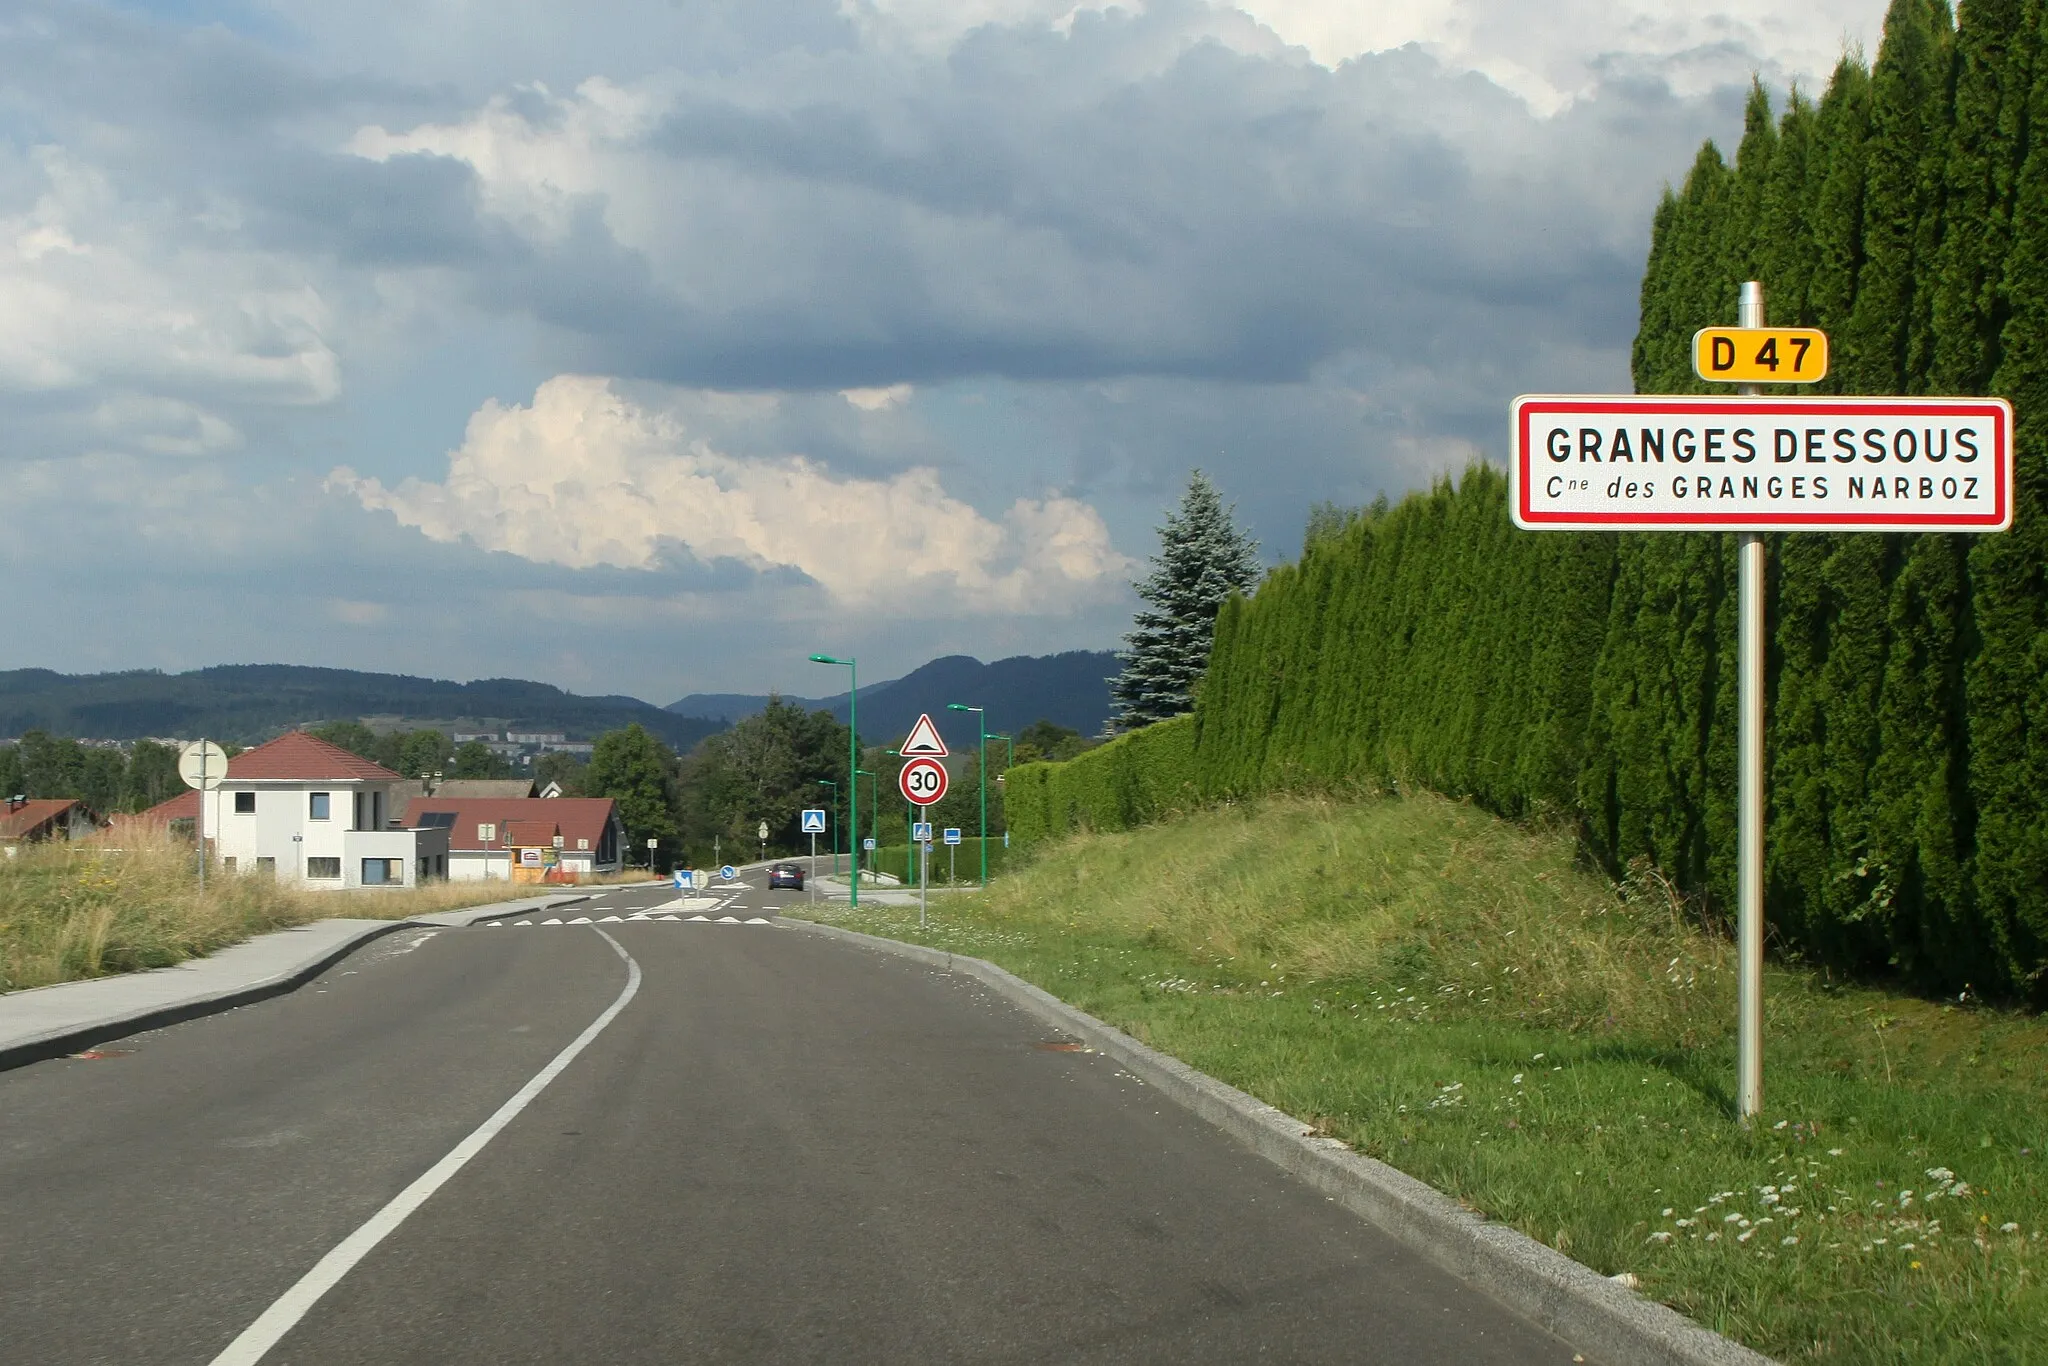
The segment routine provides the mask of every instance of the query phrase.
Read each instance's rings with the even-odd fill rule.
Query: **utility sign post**
[[[1510,482],[1513,523],[1526,530],[1735,531],[1738,543],[1738,899],[1739,1018],[1738,1111],[1745,1124],[1760,1112],[1762,1097],[1762,973],[1764,926],[1765,531],[2002,531],[2012,525],[2014,473],[2012,409],[1999,398],[1761,397],[1755,384],[1812,382],[1826,374],[1827,338],[1811,329],[1766,329],[1761,284],[1741,286],[1737,328],[1703,328],[1694,339],[1694,367],[1703,380],[1741,384],[1737,396],[1524,396],[1512,404]]]
[[[943,840],[949,851],[949,887],[956,882],[956,868],[957,848],[962,842],[962,832],[960,828],[948,827],[943,832]]]
[[[810,891],[810,899],[815,902],[817,898],[816,879],[816,852],[817,836],[826,830],[826,812],[822,809],[804,809],[801,813],[801,831],[810,836],[810,866],[807,881]]]
[[[206,833],[206,794],[217,789],[227,775],[228,758],[224,750],[216,743],[202,739],[184,746],[179,755],[179,773],[186,785],[201,792],[199,817],[195,823],[199,856],[198,887],[202,897],[204,893],[207,856]]]

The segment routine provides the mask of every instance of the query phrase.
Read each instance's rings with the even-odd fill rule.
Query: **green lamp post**
[[[850,675],[849,684],[849,847],[858,830],[857,809],[858,746],[857,737],[857,661],[851,658],[843,660],[824,654],[809,655],[810,662],[848,667]],[[851,859],[852,871],[850,905],[856,909],[858,905],[858,857]]]
[[[985,890],[988,880],[987,821],[987,798],[986,752],[988,733],[985,727],[985,708],[954,703],[948,703],[948,709],[976,714],[980,738],[979,745],[980,830],[979,834],[981,859],[980,884]]]

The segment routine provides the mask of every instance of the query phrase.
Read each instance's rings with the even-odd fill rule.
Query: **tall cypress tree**
[[[1119,729],[1130,729],[1190,711],[1210,654],[1218,608],[1230,594],[1254,587],[1260,570],[1256,544],[1238,529],[1213,484],[1199,469],[1193,471],[1181,504],[1160,529],[1161,551],[1152,558],[1153,573],[1134,586],[1148,606],[1137,613],[1122,656],[1124,668],[1111,682]]]
[[[1864,261],[1858,281],[1856,302],[1841,344],[1843,378],[1850,391],[1877,394],[1908,392],[1916,362],[1922,365],[1932,307],[1932,274],[1938,245],[1940,162],[1946,149],[1950,86],[1949,13],[1943,0],[1891,0],[1879,57],[1873,69],[1868,185],[1864,226]]]

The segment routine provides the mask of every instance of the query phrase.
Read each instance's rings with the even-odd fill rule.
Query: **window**
[[[325,857],[313,856],[306,860],[306,875],[309,880],[338,880],[341,876],[341,861],[339,857]]]
[[[366,828],[366,793],[360,790],[353,792],[353,829],[361,830]]]
[[[325,792],[314,792],[309,794],[309,819],[315,821],[327,821],[330,817],[330,794]]]
[[[274,857],[258,856],[256,860],[256,871],[260,874],[266,874],[275,877],[276,861]]]
[[[404,880],[404,859],[366,858],[362,860],[361,883],[366,886],[402,884]]]
[[[232,874],[237,871],[237,859],[233,856],[227,856],[222,859],[224,871]]]
[[[253,814],[256,809],[256,793],[252,791],[238,791],[234,794],[234,811],[238,814]]]
[[[427,829],[452,829],[457,813],[448,811],[430,811],[420,815],[417,821],[418,828]]]

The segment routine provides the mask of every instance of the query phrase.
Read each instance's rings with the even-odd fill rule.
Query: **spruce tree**
[[[1260,572],[1256,543],[1239,531],[1212,482],[1198,469],[1193,471],[1180,505],[1160,529],[1161,551],[1152,557],[1153,573],[1134,586],[1147,606],[1135,615],[1133,632],[1126,636],[1122,672],[1111,680],[1119,730],[1128,730],[1192,710],[1195,690],[1208,665],[1218,608],[1231,593],[1251,589]]]

